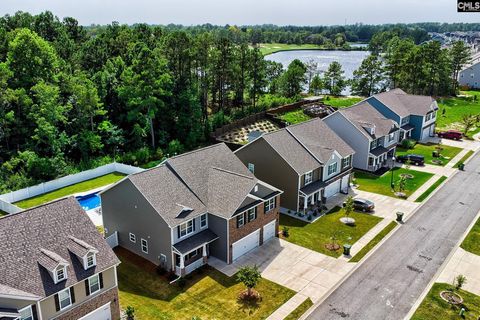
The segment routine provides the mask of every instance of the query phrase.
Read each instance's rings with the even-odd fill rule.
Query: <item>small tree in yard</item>
[[[344,207],[344,214],[347,219],[347,223],[352,223],[349,217],[354,210],[354,200],[352,196],[350,196],[346,199]]]
[[[467,115],[464,115],[462,118],[461,123],[463,124],[464,130],[464,134],[467,135],[468,131],[474,127],[478,126],[480,122],[480,115],[476,115],[471,114]]]
[[[399,192],[402,193],[406,190],[406,186],[407,178],[405,176],[401,176],[399,182]]]
[[[257,285],[261,278],[261,274],[259,271],[257,266],[252,266],[245,266],[239,269],[237,276],[237,280],[243,283],[247,288],[247,294],[249,297],[252,296],[252,289]]]
[[[135,311],[134,307],[130,306],[127,306],[126,310],[125,311],[126,317],[127,315],[127,320],[133,320],[135,317]]]
[[[466,278],[465,276],[461,274],[454,278],[454,284],[455,288],[457,291],[461,289],[466,282]]]

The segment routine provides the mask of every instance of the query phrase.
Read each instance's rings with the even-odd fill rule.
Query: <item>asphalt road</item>
[[[377,250],[347,279],[306,318],[310,319],[353,319],[357,320],[376,319],[404,319],[412,307],[463,235],[480,210],[480,152],[466,166],[466,171],[458,173],[451,179]]]

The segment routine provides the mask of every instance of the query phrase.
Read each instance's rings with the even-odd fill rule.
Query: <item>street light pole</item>
[[[391,188],[394,192],[395,187],[394,189],[394,174],[393,170],[395,162],[395,158],[393,155],[391,159],[392,160],[391,171]]]

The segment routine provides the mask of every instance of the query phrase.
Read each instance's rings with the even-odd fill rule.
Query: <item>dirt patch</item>
[[[328,243],[329,244],[325,244],[325,248],[328,250],[333,251],[337,251],[342,247],[338,244]]]

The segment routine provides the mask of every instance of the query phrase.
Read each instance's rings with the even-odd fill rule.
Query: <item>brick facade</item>
[[[76,320],[84,316],[98,308],[110,302],[111,314],[111,319],[116,320],[120,319],[120,312],[118,294],[118,288],[114,287],[104,292],[67,312],[56,318],[56,319],[61,320]]]
[[[232,261],[232,244],[250,234],[260,228],[260,238],[259,242],[261,246],[263,243],[263,227],[272,221],[276,220],[275,231],[275,235],[278,236],[279,226],[279,216],[280,200],[280,196],[276,196],[275,204],[275,208],[269,212],[270,213],[265,214],[264,209],[264,202],[257,206],[257,217],[253,222],[248,222],[247,217],[245,220],[245,224],[237,229],[237,220],[236,216],[228,221],[229,227],[229,263],[233,262]]]

